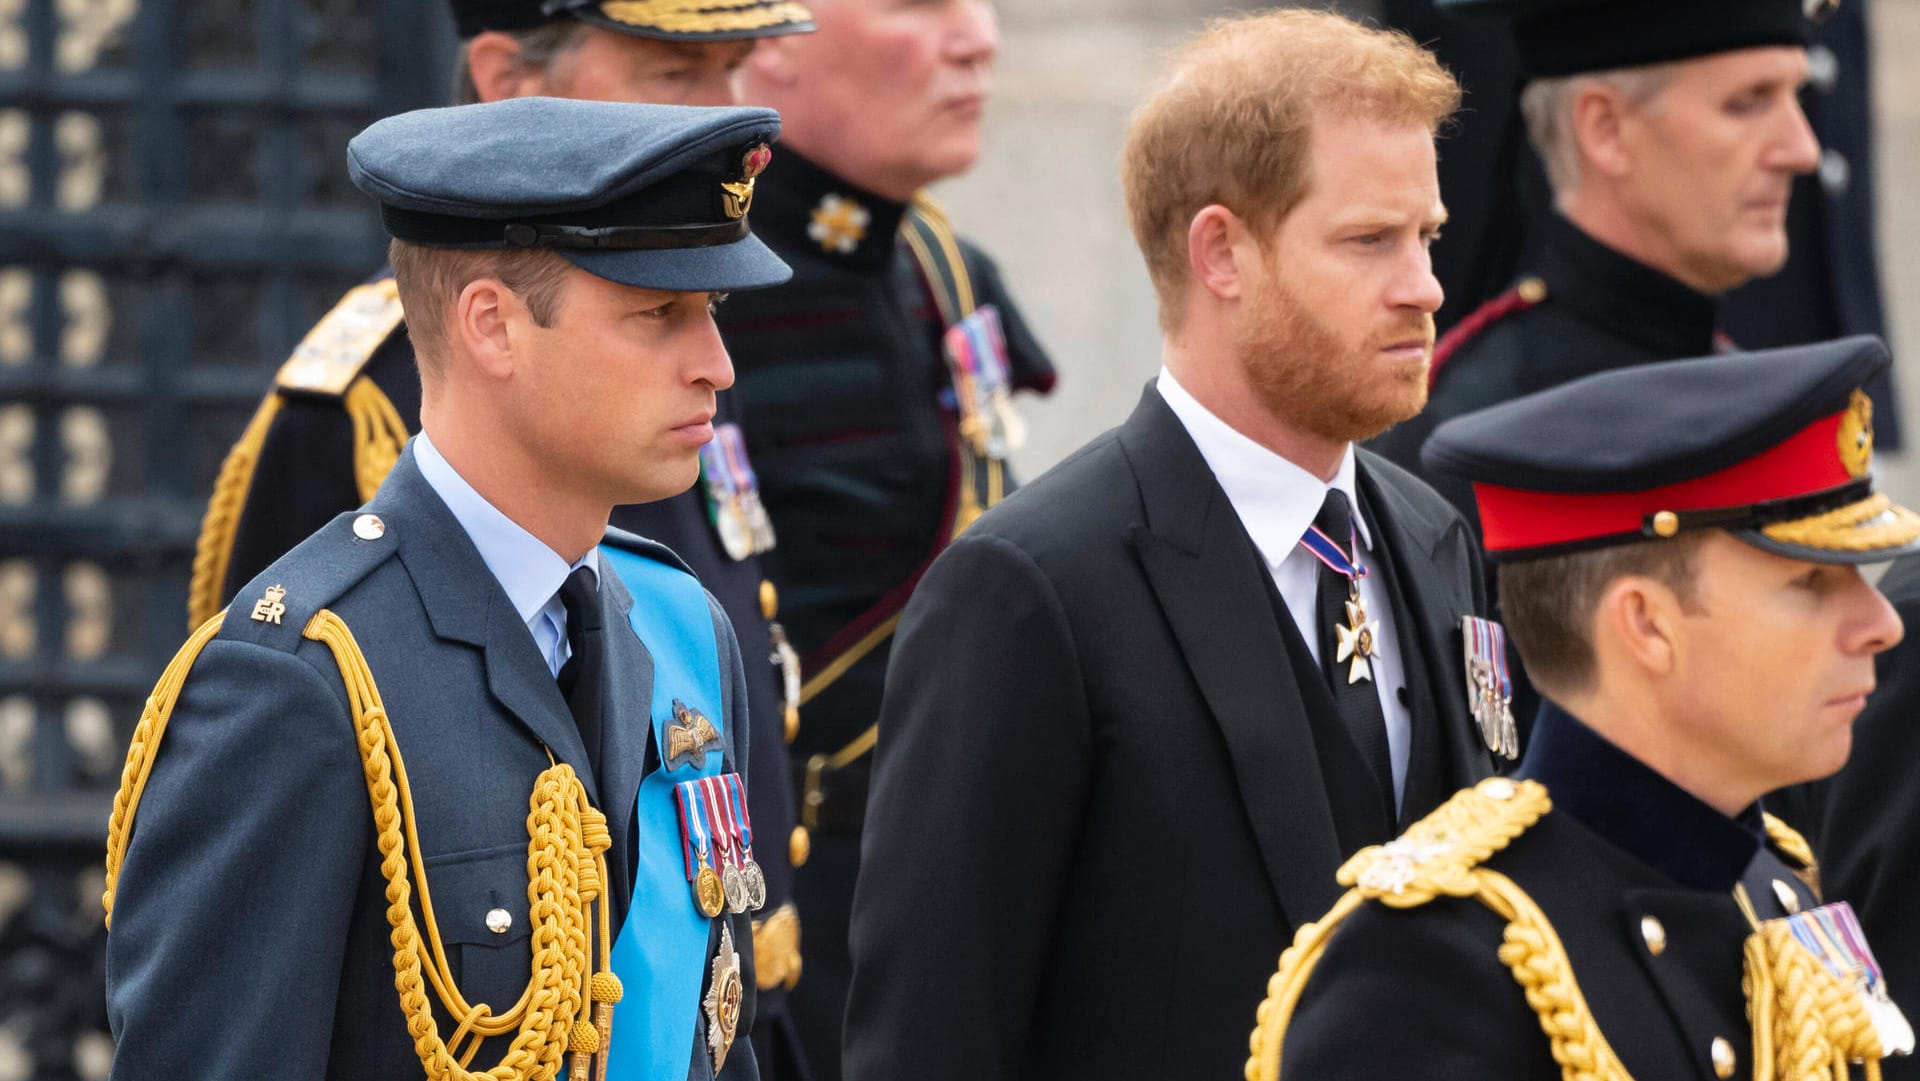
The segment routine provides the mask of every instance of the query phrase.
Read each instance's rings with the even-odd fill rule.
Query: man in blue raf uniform
[[[1796,96],[1808,73],[1806,46],[1812,26],[1800,0],[1438,0],[1452,15],[1496,17],[1508,21],[1526,83],[1520,103],[1529,135],[1545,166],[1556,212],[1540,227],[1541,249],[1516,285],[1459,322],[1434,348],[1430,399],[1424,413],[1373,441],[1374,450],[1431,480],[1472,522],[1475,504],[1465,484],[1421,469],[1419,450],[1436,426],[1453,416],[1613,368],[1704,355],[1718,349],[1716,298],[1732,288],[1780,269],[1787,257],[1786,212],[1794,178],[1817,168],[1820,151]]]
[[[423,424],[368,505],[338,517],[248,583],[224,614],[200,628],[164,676],[134,741],[109,835],[108,1008],[118,1046],[114,1077],[451,1078],[471,1063],[507,1078],[575,1077],[754,1078],[751,912],[763,899],[744,794],[746,669],[723,611],[665,548],[607,527],[615,505],[670,497],[692,485],[730,367],[709,312],[715,293],[777,285],[789,270],[749,233],[746,215],[779,122],[772,112],[528,99],[402,115],[373,125],[349,144],[352,180],[379,201],[421,371]]]
[[[1474,483],[1489,554],[1498,564],[1507,623],[1545,704],[1517,775],[1480,782],[1390,844],[1361,851],[1339,873],[1349,892],[1283,956],[1254,1036],[1249,1080],[1399,1077],[1721,1079],[1747,1076],[1846,1079],[1849,1064],[1912,1051],[1913,1038],[1847,905],[1820,906],[1806,842],[1761,810],[1760,797],[1781,785],[1832,774],[1847,760],[1851,726],[1874,687],[1873,657],[1902,638],[1901,620],[1854,566],[1920,549],[1920,518],[1871,490],[1871,404],[1863,389],[1890,364],[1879,340],[1867,336],[1816,346],[1684,361],[1601,374],[1447,423],[1425,450],[1427,466]]]
[[[922,188],[970,169],[980,151],[982,117],[999,36],[989,0],[828,0],[811,3],[819,30],[764,43],[742,68],[742,100],[779,109],[786,134],[755,221],[766,242],[796,269],[790,287],[733,300],[718,316],[740,376],[734,397],[779,543],[767,565],[785,593],[783,621],[802,660],[804,720],[793,746],[803,828],[809,830],[812,855],[796,877],[796,897],[806,920],[806,978],[792,1001],[810,1063],[822,1079],[836,1078],[848,966],[845,938],[866,800],[868,761],[893,628],[922,571],[959,530],[1013,486],[1004,459],[1021,434],[1012,394],[1051,389],[1054,371],[985,255],[960,239]]]
[[[253,421],[224,464],[198,546],[189,614],[194,627],[222,608],[262,569],[328,520],[372,497],[407,437],[420,429],[420,381],[390,271],[384,270],[315,327],[281,371]],[[783,997],[800,975],[798,916],[791,902],[789,839],[796,823],[784,749],[786,734],[797,722],[798,659],[777,627],[779,597],[761,569],[758,556],[776,540],[770,528],[740,529],[741,518],[760,510],[728,395],[720,395],[716,442],[706,452],[701,485],[667,500],[615,510],[614,525],[671,546],[719,600],[740,637],[759,776],[751,778],[752,810],[767,839],[758,849],[771,897],[759,927],[763,1072],[776,1076],[799,1055]],[[811,30],[811,14],[795,0],[755,0],[718,6],[689,0],[650,3],[520,0],[451,0],[462,43],[454,82],[460,104],[533,95],[664,104],[731,105],[733,72],[764,39]]]

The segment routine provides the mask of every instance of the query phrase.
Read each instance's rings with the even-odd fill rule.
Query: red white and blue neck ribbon
[[[1355,583],[1367,577],[1369,569],[1358,562],[1358,530],[1350,521],[1349,547],[1343,551],[1339,544],[1316,525],[1311,525],[1298,543],[1317,558],[1322,564]]]

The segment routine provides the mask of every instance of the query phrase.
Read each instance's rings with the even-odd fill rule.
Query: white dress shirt
[[[450,465],[423,431],[413,439],[416,463],[427,483],[442,499],[474,545],[532,635],[551,672],[556,675],[571,653],[566,633],[566,611],[557,592],[574,567],[591,567],[596,581],[600,572],[596,549],[591,549],[573,565],[486,500]]]
[[[1330,487],[1344,492],[1357,522],[1361,565],[1368,565],[1385,554],[1376,547],[1355,490],[1355,453],[1348,445],[1331,485],[1228,425],[1199,402],[1163,367],[1157,379],[1157,391],[1190,435],[1260,553],[1290,615],[1316,661],[1320,660],[1322,630],[1316,624],[1319,559],[1298,544],[1319,512]],[[1402,703],[1406,674],[1390,596],[1382,576],[1371,573],[1360,581],[1360,594],[1369,618],[1379,620],[1378,655],[1372,662],[1373,684],[1385,717],[1396,807],[1404,789],[1410,743],[1411,711]],[[1344,548],[1349,538],[1337,537]]]

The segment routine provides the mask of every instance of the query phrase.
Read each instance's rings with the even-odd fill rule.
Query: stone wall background
[[[939,189],[963,230],[993,253],[1061,372],[1061,384],[1051,399],[1023,401],[1033,435],[1015,460],[1021,476],[1031,477],[1098,433],[1122,421],[1158,367],[1158,338],[1152,293],[1126,224],[1116,165],[1127,119],[1164,49],[1212,18],[1257,5],[1219,0],[1008,0],[1000,5],[1004,40],[986,153],[974,172]],[[1883,276],[1895,356],[1900,359],[1901,394],[1912,441],[1920,442],[1920,200],[1920,71],[1900,60],[1920,53],[1920,0],[1873,0],[1870,16],[1874,40]],[[1895,496],[1920,500],[1920,462],[1911,450],[1901,459],[1882,457],[1881,470]],[[1342,9],[1365,15],[1375,10],[1364,0],[1349,0]]]

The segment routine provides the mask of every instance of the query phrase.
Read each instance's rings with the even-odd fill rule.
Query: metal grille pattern
[[[185,596],[194,539],[214,473],[280,360],[341,293],[379,264],[383,242],[375,215],[344,178],[344,142],[377,115],[442,101],[452,41],[440,0],[0,0],[0,1081],[105,1077],[111,1054],[101,995],[100,845],[121,758],[147,691],[184,634]]]

